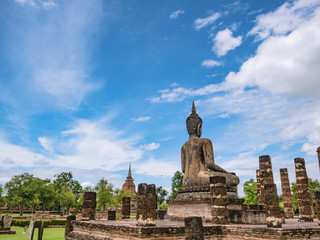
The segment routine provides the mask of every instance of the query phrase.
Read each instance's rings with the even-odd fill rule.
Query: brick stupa
[[[125,182],[122,187],[122,190],[126,191],[130,191],[131,193],[135,193],[136,195],[135,185],[133,181],[135,180],[132,178],[131,171],[131,165],[130,163],[129,168],[128,175],[125,181]]]

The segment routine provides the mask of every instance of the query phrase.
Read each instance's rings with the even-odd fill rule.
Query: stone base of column
[[[204,231],[201,217],[195,217],[196,216],[193,216],[185,218],[185,228],[186,240],[204,240]]]
[[[282,225],[282,221],[283,223],[282,217],[279,206],[279,202],[277,193],[276,184],[266,184],[265,186],[264,184],[265,196],[265,200],[267,212],[267,226],[269,227],[280,228]]]

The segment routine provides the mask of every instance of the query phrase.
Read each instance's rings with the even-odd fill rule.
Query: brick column
[[[108,220],[112,221],[116,220],[116,211],[114,210],[108,210]]]
[[[193,216],[195,217],[189,217],[185,218],[185,228],[186,240],[204,240],[204,231],[201,217],[197,217]]]
[[[273,173],[272,168],[271,157],[268,155],[262,155],[264,156],[259,156],[259,167],[261,171],[266,171],[263,173],[261,172],[260,175],[263,179],[263,184],[274,184]]]
[[[276,184],[266,184],[264,185],[265,195],[265,202],[267,209],[267,226],[270,227],[281,227],[282,222],[282,218],[279,205],[279,201],[277,193],[277,189]]]
[[[136,215],[137,225],[146,226],[154,226],[156,225],[157,213],[157,198],[155,186],[156,185],[152,184],[148,185],[144,183],[142,183],[138,185],[137,201],[137,213]]]
[[[65,228],[65,238],[67,238],[73,230],[73,225],[72,227],[71,221],[76,220],[76,216],[74,215],[69,215],[71,216],[67,216]]]
[[[96,192],[85,192],[83,196],[82,215],[82,220],[95,220],[96,206]]]
[[[212,222],[218,224],[224,224],[229,222],[229,216],[227,206],[227,199],[226,182],[226,178],[223,176],[213,176],[211,177],[210,178],[210,188],[211,200],[212,218]]]
[[[130,219],[131,205],[131,198],[129,197],[123,197],[122,202],[122,219]]]
[[[317,215],[319,226],[320,224],[320,191],[316,191],[318,192],[315,192],[315,199],[316,205]]]
[[[296,179],[296,184],[298,201],[299,209],[300,221],[309,222],[313,222],[313,215],[314,217],[312,199],[311,194],[308,183],[308,179],[306,170],[305,161],[303,158],[295,158],[294,161],[295,161]]]
[[[291,192],[289,179],[288,172],[287,168],[284,168],[280,169],[280,174],[282,191],[284,207],[284,217],[287,218],[292,218],[294,217],[293,210],[292,201],[292,197]]]
[[[260,205],[265,205],[264,198],[264,192],[263,179],[261,177],[261,170],[257,169],[259,170],[256,170],[257,189],[257,204]]]

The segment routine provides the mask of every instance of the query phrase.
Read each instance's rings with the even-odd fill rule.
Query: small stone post
[[[257,169],[259,170],[256,170],[257,187],[257,204],[260,205],[265,205],[264,200],[264,194],[263,179],[261,177],[261,170]]]
[[[95,220],[96,206],[96,192],[85,192],[83,196],[82,215],[82,220]]]
[[[315,199],[316,205],[317,215],[319,226],[320,224],[320,191],[316,191],[318,192],[315,192]]]
[[[30,222],[29,227],[28,240],[33,240],[34,232],[35,225],[35,221],[33,218]]]
[[[137,210],[136,217],[137,225],[146,226],[154,226],[156,225],[157,213],[157,198],[155,186],[156,185],[152,184],[148,185],[144,183],[142,183],[138,185],[137,201]]]
[[[10,230],[11,228],[12,219],[13,219],[12,215],[3,215],[2,218],[2,223],[1,230]]]
[[[38,235],[38,240],[42,240],[43,238],[44,224],[44,220],[43,219],[39,222]]]
[[[302,158],[295,158],[294,161],[295,161],[296,179],[296,183],[298,202],[299,209],[300,221],[309,222],[313,222],[313,216],[314,216],[312,199],[310,190],[308,182],[307,172],[306,171],[305,160]]]
[[[108,220],[114,221],[115,219],[116,221],[116,211],[114,210],[108,210]]]
[[[293,218],[294,216],[293,212],[292,197],[291,192],[289,179],[288,172],[287,168],[283,168],[281,169],[280,170],[280,174],[282,191],[284,207],[284,217],[287,218]]]
[[[72,227],[71,221],[76,220],[76,216],[74,215],[70,215],[68,216],[67,216],[65,228],[65,238],[67,238],[72,231],[73,229],[73,225]]]
[[[279,205],[279,201],[277,193],[277,189],[276,184],[266,184],[264,185],[265,195],[265,201],[267,209],[267,226],[270,227],[281,227],[282,225],[282,218]]]
[[[122,219],[130,219],[131,205],[131,198],[129,197],[123,197],[122,202]]]
[[[201,217],[192,216],[190,217],[185,218],[185,228],[186,240],[204,240],[204,231]]]
[[[221,224],[225,224],[229,222],[229,216],[227,206],[227,199],[226,182],[226,178],[223,176],[213,176],[211,177],[210,178],[210,189],[211,201],[212,219],[212,223]]]

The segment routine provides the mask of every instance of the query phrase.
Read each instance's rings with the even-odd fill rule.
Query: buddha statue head
[[[200,137],[202,133],[202,120],[198,115],[195,108],[194,101],[192,107],[192,111],[191,113],[187,119],[186,121],[186,125],[189,136],[195,136]]]

